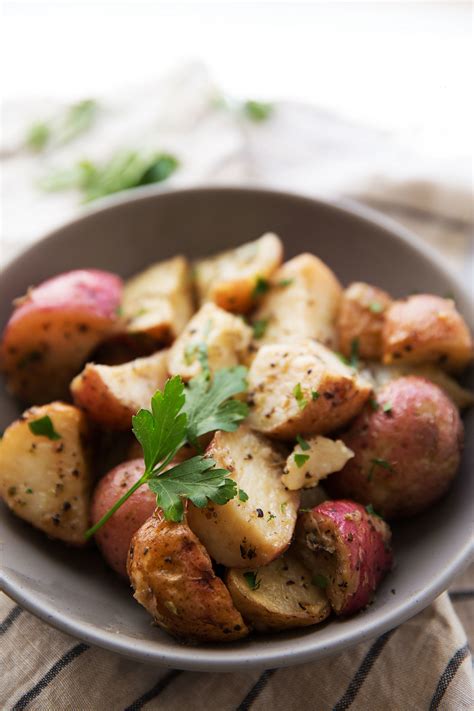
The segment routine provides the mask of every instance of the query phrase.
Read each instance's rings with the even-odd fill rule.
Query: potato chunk
[[[209,300],[214,301],[217,305],[226,310],[237,313],[245,313],[250,310],[255,303],[258,296],[259,286],[264,279],[263,286],[281,263],[283,255],[283,247],[280,239],[275,234],[267,233],[254,242],[247,243],[213,257],[197,261],[195,265],[195,276],[198,293],[201,303]]]
[[[236,608],[240,611],[245,621],[258,631],[281,630],[317,624],[329,616],[331,609],[324,591],[312,582],[312,575],[295,556],[290,551],[266,566],[253,571],[233,568],[227,572],[226,583]]]
[[[316,486],[320,481],[332,473],[341,470],[349,459],[354,456],[353,452],[346,446],[342,440],[334,440],[318,435],[307,440],[302,440],[296,445],[292,453],[287,459],[285,471],[282,480],[285,486],[290,490],[294,490]]]
[[[433,362],[448,370],[460,370],[467,366],[473,357],[473,343],[468,327],[456,308],[453,300],[426,294],[412,296],[404,300],[394,302],[387,312],[383,332],[383,361],[388,364],[401,362],[420,363],[428,363]]]
[[[263,335],[257,340],[259,345],[280,341],[290,341],[294,338],[314,338],[328,346],[335,347],[335,323],[340,303],[342,288],[334,273],[316,256],[304,253],[285,263],[274,275],[269,292],[263,298],[262,303],[254,317],[255,323],[262,324]]]
[[[42,406],[31,408],[7,428],[0,443],[0,494],[9,508],[18,516],[43,531],[49,536],[77,546],[85,544],[84,534],[88,527],[90,493],[92,484],[88,452],[84,443],[87,435],[87,425],[85,415],[76,407],[57,402]],[[29,424],[46,417],[50,419],[57,437],[53,439],[45,435],[33,434]]]
[[[356,342],[359,356],[364,359],[382,359],[382,334],[385,313],[392,302],[391,297],[384,291],[368,284],[361,282],[353,282],[343,293],[338,321],[339,350],[346,356],[350,356]]]
[[[179,375],[185,380],[189,380],[201,371],[201,364],[200,357],[203,347],[207,354],[208,362],[211,371],[226,367],[231,367],[242,363],[247,356],[252,334],[251,330],[240,317],[231,314],[212,303],[206,303],[193,317],[182,334],[178,338],[170,349],[168,363],[169,370],[172,375]]]
[[[177,523],[165,521],[157,511],[135,534],[130,545],[127,567],[135,598],[152,616],[157,625],[174,635],[189,640],[216,641],[231,641],[248,635],[248,629],[232,602],[230,595],[222,580],[215,575],[210,558],[204,547],[185,522]]]
[[[168,375],[167,357],[169,352],[165,350],[144,358],[140,358],[125,364],[114,366],[100,365],[93,363],[87,364],[85,368],[71,383],[71,391],[75,403],[85,411],[89,418],[105,428],[116,430],[128,430],[131,426],[132,417],[141,408],[148,408],[152,396],[158,388],[162,390]]]
[[[370,385],[351,368],[342,363],[340,359],[323,345],[310,340],[302,340],[298,342],[266,345],[259,350],[248,373],[250,414],[248,419],[249,425],[255,429],[272,436],[287,439],[295,438],[299,434],[303,436],[330,432],[344,425],[356,415],[365,403],[371,391]]]
[[[169,260],[157,263],[127,281],[125,285],[122,307],[127,326],[127,331],[134,334],[141,334],[146,335],[158,342],[166,344],[172,342],[183,329],[193,313],[193,305],[189,262],[181,255]]]
[[[210,554],[217,562],[230,567],[242,567],[255,568],[267,564],[284,552],[290,543],[296,521],[299,499],[297,492],[288,492],[280,481],[285,461],[283,454],[269,441],[242,425],[236,432],[216,432],[206,454],[213,458],[219,467],[227,468],[238,485],[249,497],[245,502],[236,497],[223,506],[209,504],[204,510],[189,505],[188,521],[191,528],[203,543]]]

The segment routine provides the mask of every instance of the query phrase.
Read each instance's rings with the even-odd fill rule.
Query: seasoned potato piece
[[[346,356],[350,356],[355,344],[357,344],[358,353],[362,359],[382,359],[382,333],[385,312],[392,303],[391,297],[384,291],[367,283],[359,282],[353,282],[343,293],[337,326],[339,342],[339,350]]]
[[[267,564],[284,552],[290,543],[295,524],[299,501],[298,493],[287,491],[281,482],[281,476],[285,460],[283,454],[269,441],[242,425],[236,432],[216,432],[206,454],[215,460],[218,467],[227,468],[238,485],[249,497],[246,501],[236,498],[221,506],[210,503],[204,510],[190,504],[188,512],[189,525],[203,543],[211,556],[218,562],[229,567],[255,568]]]
[[[473,343],[468,327],[456,308],[453,300],[427,294],[413,295],[404,300],[395,301],[387,311],[383,331],[383,361],[388,364],[395,362],[425,363],[434,362],[447,370],[461,370],[471,362],[473,355]]]
[[[125,285],[122,307],[124,317],[127,324],[127,329],[130,333],[147,335],[160,343],[170,343],[179,335],[192,315],[193,311],[193,305],[189,264],[182,255],[169,260],[157,263],[127,281]]]
[[[231,314],[212,303],[206,303],[193,317],[185,329],[172,346],[169,353],[168,365],[171,375],[179,375],[185,380],[189,380],[200,372],[202,366],[200,360],[201,350],[204,346],[207,353],[209,368],[213,371],[221,368],[235,366],[242,362],[248,354],[248,348],[251,340],[252,332],[240,317]]]
[[[248,634],[248,629],[232,602],[230,595],[222,580],[215,575],[210,558],[204,547],[185,522],[177,523],[165,521],[157,511],[134,535],[130,547],[127,567],[135,598],[150,613],[157,624],[171,634],[189,640],[214,641],[229,641],[241,638]]]
[[[282,480],[285,486],[290,490],[296,490],[315,486],[323,479],[333,472],[339,471],[354,454],[341,440],[332,440],[322,436],[318,435],[307,440],[302,440],[295,447],[292,453],[287,459],[285,470]]]
[[[281,263],[283,255],[283,247],[279,238],[275,234],[267,233],[254,242],[247,243],[213,257],[197,261],[195,265],[195,277],[198,293],[201,303],[209,300],[214,301],[217,305],[226,310],[237,313],[245,313],[250,310],[255,303],[258,295],[260,285],[265,287],[268,280]]]
[[[123,365],[111,366],[89,363],[82,372],[71,382],[71,391],[75,403],[85,411],[89,418],[106,428],[117,430],[130,430],[132,417],[141,408],[148,408],[152,396],[158,388],[162,390],[168,375],[167,357],[169,352],[165,350],[144,358],[139,358]]]
[[[324,591],[312,582],[312,575],[289,549],[290,551],[266,566],[253,571],[234,568],[227,572],[226,583],[235,606],[249,625],[259,631],[290,629],[317,624],[329,616],[331,609]]]
[[[371,391],[370,385],[351,368],[342,363],[340,359],[323,345],[310,340],[302,340],[298,342],[266,345],[259,350],[249,370],[248,379],[249,387],[248,394],[251,410],[248,420],[251,427],[271,436],[287,439],[295,438],[299,434],[303,436],[330,432],[344,425],[355,416],[365,403]]]
[[[274,275],[269,292],[263,297],[262,302],[254,317],[254,322],[261,325],[262,334],[258,340],[258,345],[280,341],[290,341],[294,338],[314,338],[328,346],[335,347],[335,323],[340,303],[342,287],[332,271],[316,256],[305,253],[285,263]]]
[[[43,531],[51,537],[78,546],[85,544],[84,534],[88,527],[90,491],[92,484],[88,452],[85,443],[87,436],[87,425],[85,415],[76,407],[57,402],[46,405],[31,408],[7,428],[0,443],[0,494],[11,510],[21,518]],[[50,434],[34,434],[30,425]]]
[[[15,309],[4,331],[0,348],[1,369],[6,373],[8,389],[27,403],[42,404],[54,399],[67,397],[70,382],[99,343],[117,331],[118,325],[117,311],[122,293],[122,282],[116,275],[98,270],[76,270],[56,276],[29,290],[25,296],[15,301]]]

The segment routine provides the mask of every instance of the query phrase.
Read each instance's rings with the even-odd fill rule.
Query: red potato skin
[[[329,583],[326,591],[330,602],[336,614],[345,616],[353,614],[367,606],[370,602],[376,589],[385,575],[392,568],[393,560],[390,544],[391,533],[387,524],[379,517],[368,513],[364,507],[350,500],[338,500],[336,501],[325,501],[300,517],[297,526],[297,541],[304,542],[309,549],[314,551],[315,561],[322,556],[332,560],[332,569],[336,573],[329,576]],[[325,553],[324,546],[335,549],[333,553]],[[305,556],[306,563],[311,559]]]
[[[156,497],[145,484],[135,492],[113,515],[109,520],[95,535],[96,542],[103,556],[112,569],[125,579],[127,576],[127,559],[130,543],[134,534],[153,513],[156,507]],[[97,523],[102,517],[129,488],[140,478],[144,471],[144,459],[135,459],[121,464],[114,468],[99,481],[93,494],[91,509],[91,525]]]
[[[330,492],[334,497],[350,497],[364,504],[372,503],[375,510],[388,519],[412,516],[426,509],[446,493],[459,467],[464,434],[463,425],[456,407],[449,398],[438,386],[422,377],[407,376],[388,383],[377,395],[378,409],[374,412],[371,406],[366,406],[342,438],[355,455],[342,470],[330,476],[326,483]],[[388,463],[390,469],[374,464],[374,458]],[[391,407],[385,412],[384,407]]]
[[[122,293],[122,281],[117,275],[97,270],[75,270],[56,276],[29,290],[25,296],[15,302],[15,309],[5,328],[0,349],[0,368],[6,375],[10,391],[25,401],[40,404],[53,400],[67,397],[69,382],[100,342],[116,331],[119,324],[117,313]]]

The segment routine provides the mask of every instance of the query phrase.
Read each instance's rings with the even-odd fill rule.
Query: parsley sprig
[[[146,483],[156,496],[157,506],[161,508],[166,519],[172,521],[181,521],[184,514],[183,499],[189,499],[200,509],[210,501],[222,505],[238,495],[241,501],[245,501],[246,493],[239,489],[227,470],[216,468],[214,460],[199,454],[172,467],[168,466],[184,444],[189,443],[200,451],[199,437],[214,430],[235,431],[248,412],[248,405],[230,398],[246,389],[246,368],[239,366],[216,371],[212,379],[207,369],[192,379],[186,388],[179,375],[167,380],[163,392],[158,390],[151,399],[151,410],[142,409],[132,418],[133,432],[143,448],[145,471],[140,478],[86,534],[86,538],[93,536],[137,489]]]

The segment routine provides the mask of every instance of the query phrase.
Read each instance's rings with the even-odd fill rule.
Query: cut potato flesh
[[[192,318],[184,331],[178,338],[170,349],[168,364],[169,370],[172,375],[179,375],[185,380],[189,380],[200,372],[202,367],[201,358],[204,353],[211,371],[240,364],[246,359],[252,335],[252,331],[240,317],[231,314],[212,303],[206,303]]]
[[[342,291],[342,287],[332,271],[318,258],[310,254],[302,254],[283,265],[274,275],[269,292],[263,298],[262,303],[255,315],[254,320],[263,324],[263,334],[258,340],[258,345],[280,341],[290,341],[294,338],[314,338],[330,347],[335,347],[335,323],[338,312]]]
[[[71,391],[75,404],[82,408],[90,418],[105,428],[120,430],[130,429],[132,417],[141,408],[148,408],[152,397],[158,388],[162,391],[168,375],[167,357],[169,352],[165,350],[144,358],[140,358],[125,364],[114,366],[100,365],[92,363],[87,364],[85,368],[71,383]]]
[[[272,436],[291,439],[299,435],[324,434],[347,424],[360,410],[370,395],[371,389],[370,384],[345,364],[332,352],[321,344],[309,340],[263,346],[258,352],[248,373],[250,414],[248,420],[250,427]]]
[[[384,291],[368,284],[361,282],[353,282],[343,293],[338,321],[338,330],[339,350],[349,358],[356,342],[359,356],[368,359],[382,359],[382,333],[386,311],[392,303],[391,297]]]
[[[234,568],[228,571],[226,582],[235,606],[249,625],[259,631],[280,630],[306,626],[317,624],[328,617],[331,609],[324,591],[313,582],[313,576],[292,553],[288,552],[268,565],[253,571]]]
[[[84,533],[88,527],[90,494],[92,483],[88,453],[84,444],[87,433],[87,424],[84,414],[75,407],[58,402],[38,407],[34,407],[26,411],[21,418],[7,428],[0,443],[0,494],[11,510],[21,518],[43,531],[51,537],[75,545],[85,545]],[[57,438],[53,439],[45,435],[34,434],[30,429],[29,424],[49,416]]]
[[[285,471],[282,480],[285,486],[290,490],[296,490],[315,486],[323,479],[332,473],[341,470],[349,459],[355,455],[341,440],[334,440],[318,435],[301,444],[297,444],[292,453],[287,459]]]
[[[300,495],[286,490],[281,481],[285,460],[283,455],[270,441],[242,426],[235,432],[217,432],[206,453],[216,461],[218,467],[226,468],[241,490],[249,497],[245,502],[238,497],[221,506],[210,503],[204,510],[189,505],[188,516],[189,525],[203,543],[210,554],[217,562],[230,567],[245,567],[254,568],[267,564],[284,552],[290,543],[296,520]]]
[[[191,286],[190,269],[188,262],[184,257],[178,256],[172,259],[155,264],[126,282],[124,292],[122,308],[128,332],[145,334],[160,342],[167,343],[172,342],[184,328],[193,313],[193,306]]]
[[[198,293],[201,303],[211,300],[223,309],[237,313],[245,313],[251,309],[258,297],[258,290],[259,280],[265,280],[265,284],[281,263],[283,255],[283,247],[280,239],[275,234],[267,233],[257,240],[243,245],[210,258],[198,261],[195,265],[195,276]]]

